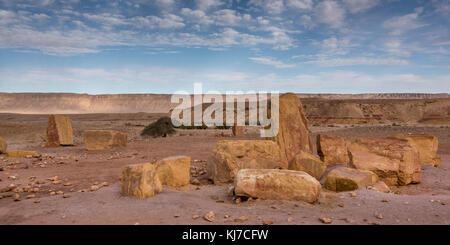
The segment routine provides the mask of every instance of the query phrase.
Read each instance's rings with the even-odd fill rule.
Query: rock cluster
[[[408,142],[412,146],[418,150],[419,156],[419,160],[421,165],[429,165],[439,167],[441,162],[441,158],[436,155],[438,148],[438,140],[436,136],[423,134],[399,134],[395,135],[392,135],[387,138],[402,140]]]
[[[345,138],[329,135],[319,134],[317,137],[317,151],[322,161],[324,161],[327,165],[340,164],[349,164],[348,147],[350,143],[344,139]]]

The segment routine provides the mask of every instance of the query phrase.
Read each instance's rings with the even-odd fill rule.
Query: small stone
[[[69,194],[65,194],[64,193],[63,198],[69,198],[71,196]]]
[[[32,192],[36,193],[39,192],[39,188],[34,188],[33,187]]]
[[[224,200],[216,200],[216,203],[224,203]]]
[[[208,212],[208,213],[204,215],[204,219],[207,221],[212,222],[214,222],[215,218],[215,213],[212,211]]]
[[[63,195],[65,193],[62,191],[57,191],[56,194],[59,195]]]
[[[176,218],[180,217],[180,214],[174,214],[175,219]]]
[[[49,193],[51,194],[50,195],[52,196],[56,194],[57,193],[53,191]]]
[[[200,181],[196,178],[194,178],[191,183],[194,185],[200,185]]]
[[[224,218],[227,219],[231,216],[228,215],[224,215]]]
[[[195,216],[192,216],[192,219],[196,220],[201,216],[197,215],[193,215]]]
[[[16,194],[13,195],[14,202],[15,201],[20,201],[20,195],[16,193]]]
[[[31,195],[27,195],[26,198],[27,199],[35,198],[37,196],[34,194],[29,194]]]
[[[235,202],[236,204],[240,204],[241,202],[241,198],[236,198]]]
[[[52,183],[56,185],[57,184],[61,184],[62,182],[62,180],[56,180],[52,182]]]
[[[389,200],[387,199],[383,199],[380,201],[385,202],[389,202]]]
[[[289,222],[293,222],[295,220],[291,217],[290,217],[286,220]]]
[[[94,185],[90,187],[90,191],[96,191],[100,188],[98,186]]]
[[[344,204],[340,203],[337,205],[340,207],[344,207]]]
[[[379,214],[375,213],[375,217],[378,219],[383,219],[383,217],[381,213]]]
[[[325,224],[331,224],[332,223],[332,219],[328,218],[322,216],[322,217],[319,218],[320,221]]]
[[[350,195],[352,197],[357,197],[357,194],[355,192],[351,192]]]
[[[34,200],[34,203],[40,203],[40,199],[38,198]]]
[[[234,222],[244,222],[248,220],[249,218],[246,216],[241,216],[239,217],[235,219],[234,218]]]
[[[64,182],[64,186],[69,186],[73,185],[69,182],[65,183]]]
[[[267,221],[263,221],[263,225],[270,225],[274,224],[273,220],[265,220]]]
[[[102,182],[102,184],[100,185],[105,186],[109,186],[109,183],[107,182]]]

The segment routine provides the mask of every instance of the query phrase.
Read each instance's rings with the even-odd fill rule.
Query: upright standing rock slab
[[[317,137],[317,151],[322,161],[324,161],[327,165],[340,164],[349,164],[348,147],[351,143],[345,139],[340,137],[330,135],[319,134]]]
[[[72,125],[69,117],[62,115],[49,115],[48,121],[47,134],[47,140],[46,145],[49,147],[66,146],[70,146],[74,145],[73,132]]]
[[[412,183],[419,183],[421,179],[421,166],[419,160],[419,155],[417,150],[406,142],[401,140],[382,138],[358,138],[349,147],[350,166],[357,169],[372,171],[383,181],[388,185],[406,185]]]
[[[429,165],[437,167],[440,166],[441,160],[437,155],[438,145],[438,139],[436,136],[424,134],[399,134],[395,135],[392,135],[387,138],[403,140],[407,142],[418,150],[420,162],[421,165]]]
[[[190,164],[191,160],[190,157],[184,156],[176,156],[167,158],[157,161],[156,165],[156,169],[157,175],[162,185],[174,188],[182,187],[190,184]]]
[[[296,155],[295,155],[291,162],[290,161],[288,170],[303,171],[304,171],[318,180],[321,178],[327,167],[325,163],[313,155],[307,152],[301,151]]]
[[[246,168],[253,169],[271,169],[282,168],[287,169],[288,164],[282,159],[280,149],[275,142],[268,140],[224,140],[218,142],[215,148],[208,159],[207,164],[207,169],[208,177],[216,184],[228,183],[233,182],[238,170]]]
[[[313,177],[304,172],[299,171],[268,169],[241,169],[237,175],[234,184],[234,191],[236,196],[238,196],[276,200],[287,200],[304,201],[310,203],[317,201],[320,195],[321,189],[320,183]]]
[[[6,153],[7,149],[7,143],[1,136],[0,139],[0,154],[2,153]]]
[[[356,190],[363,187],[374,184],[378,181],[377,175],[370,171],[366,170],[361,170],[344,167],[337,167],[329,172],[327,176],[323,187],[329,190],[338,192],[345,191],[349,191]]]
[[[119,146],[125,147],[127,144],[127,134],[118,131],[112,130],[88,130],[83,133],[84,142],[87,150],[101,150],[110,149],[114,147],[121,147]]]
[[[313,149],[308,129],[308,123],[300,99],[293,93],[288,93],[280,96],[279,99],[279,127],[278,136],[270,138],[276,142],[277,142],[282,152],[282,157],[286,159],[289,163],[295,155],[301,151],[312,153],[312,149]]]
[[[147,198],[152,197],[162,191],[162,186],[156,172],[156,166],[150,163],[141,164],[131,165],[125,167],[122,172],[122,196],[133,196],[139,198]]]

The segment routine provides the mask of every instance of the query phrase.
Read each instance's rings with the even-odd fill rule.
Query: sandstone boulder
[[[299,151],[301,152],[296,155],[295,155],[291,162],[290,161],[288,169],[291,170],[300,171],[304,171],[318,180],[321,178],[327,167],[325,163],[310,153],[303,151]]]
[[[407,142],[418,150],[420,163],[422,165],[429,165],[437,167],[440,165],[441,161],[440,157],[437,157],[436,155],[438,148],[438,140],[436,136],[424,134],[399,134],[395,135],[392,135],[387,138],[403,140]]]
[[[233,136],[242,136],[243,134],[243,127],[241,126],[232,126],[232,132]]]
[[[121,146],[124,147],[127,145],[127,134],[118,131],[112,130],[88,130],[83,132],[83,136],[85,144],[87,150],[103,150]]]
[[[228,183],[233,182],[238,170],[247,168],[250,169],[273,169],[282,168],[286,169],[288,166],[287,162],[282,160],[280,149],[275,142],[267,140],[224,140],[218,142],[207,162],[207,170],[208,176],[215,184]]]
[[[272,138],[271,139],[277,142],[282,152],[282,157],[286,159],[289,163],[295,155],[301,151],[312,153],[313,148],[311,142],[308,129],[308,123],[300,99],[293,93],[288,93],[280,96],[279,99],[279,130],[278,135]]]
[[[363,187],[376,183],[378,179],[377,175],[370,171],[366,170],[361,170],[344,167],[337,167],[329,172],[327,176],[323,187],[329,190],[338,192],[345,191],[349,191],[356,190]]]
[[[41,155],[35,151],[31,151],[15,150],[8,150],[6,153],[8,158],[39,158]]]
[[[125,167],[122,172],[122,196],[133,196],[139,198],[147,198],[152,197],[162,191],[162,186],[156,172],[156,166],[150,163],[141,164],[131,165]]]
[[[243,169],[238,172],[234,184],[235,196],[277,200],[287,200],[304,201],[310,203],[317,201],[320,195],[321,189],[320,183],[313,177],[304,172],[300,171],[269,169]]]
[[[60,115],[49,115],[48,121],[47,134],[47,140],[46,145],[49,147],[66,146],[70,146],[74,145],[73,132],[72,125],[70,120],[68,116]]]
[[[182,156],[174,156],[176,157],[171,157],[161,160],[157,161],[156,166],[156,170],[158,178],[161,182],[161,184],[169,187],[176,188],[188,185],[190,182],[190,164],[191,160],[190,157]]]
[[[358,138],[349,147],[349,155],[350,161],[349,165],[354,168],[364,170],[368,170],[373,172],[383,181],[388,185],[406,185],[412,183],[419,183],[421,179],[421,169],[418,152],[414,147],[410,146],[407,142],[399,140],[383,138]]]
[[[348,164],[349,160],[348,151],[348,146],[351,142],[344,140],[346,139],[339,137],[330,135],[318,134],[317,137],[317,148],[318,154],[322,160],[328,165],[339,164],[343,163],[344,164]]]
[[[0,154],[2,153],[6,153],[7,149],[7,145],[6,141],[2,138],[0,136]]]
[[[389,187],[382,181],[378,181],[378,182],[372,185],[368,186],[367,185],[367,189],[377,191],[377,192],[390,193],[391,191]]]

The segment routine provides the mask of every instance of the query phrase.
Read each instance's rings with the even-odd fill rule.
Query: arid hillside
[[[407,123],[450,124],[450,97],[448,93],[436,94],[408,94],[403,94],[297,94],[301,99],[310,123],[352,124],[369,123],[390,123],[394,122]],[[131,94],[97,95],[62,93],[0,93],[0,113],[41,114],[55,113],[60,114],[118,113],[135,113],[139,112],[154,113],[167,113],[178,104],[171,103],[171,95],[165,94]]]

